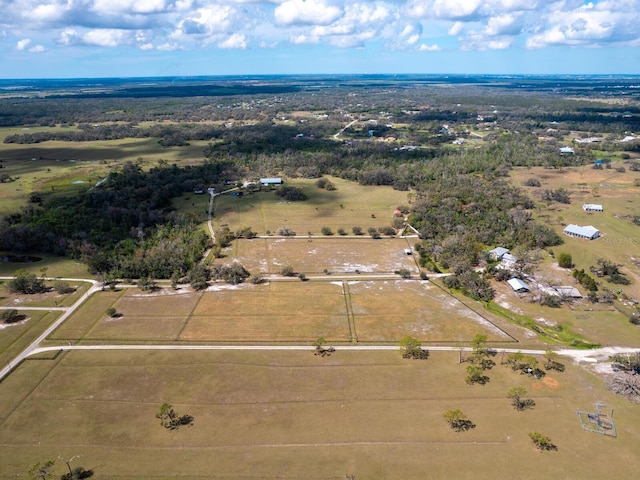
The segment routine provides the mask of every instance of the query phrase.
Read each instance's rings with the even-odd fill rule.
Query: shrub
[[[333,232],[331,228],[327,226],[323,226],[321,229],[321,231],[322,235],[329,236],[333,235]]]
[[[355,227],[352,227],[352,231],[354,235],[358,236],[363,235],[363,231],[361,227],[357,226],[353,226]]]
[[[15,309],[6,309],[8,310],[4,310],[0,311],[0,323],[7,323],[5,324],[13,323],[17,322],[21,316],[17,310]]]
[[[444,415],[444,418],[453,430],[457,432],[462,432],[467,431],[476,427],[476,425],[468,419],[466,415],[462,413],[459,409],[448,410]]]
[[[558,447],[554,444],[552,442],[550,438],[541,434],[537,432],[530,432],[529,436],[534,444],[539,450],[544,451],[558,450]]]
[[[115,317],[117,312],[115,308],[113,307],[111,307],[107,309],[105,313],[110,317]]]
[[[280,270],[280,274],[283,276],[290,277],[294,276],[295,274],[293,267],[290,265],[286,265]]]
[[[338,234],[342,236],[347,235],[347,233],[343,228],[339,228],[337,231]]]
[[[540,187],[541,185],[540,181],[537,179],[532,177],[522,182],[524,186],[536,187]]]
[[[239,263],[235,262],[230,265],[218,265],[214,266],[212,273],[216,279],[223,279],[227,283],[234,285],[242,283],[248,278],[250,277],[250,273]]]
[[[564,253],[559,254],[557,258],[558,260],[558,265],[562,268],[572,268],[573,266],[572,258],[571,254],[562,252]]]
[[[292,230],[288,227],[282,227],[278,229],[278,235],[281,236],[295,236],[296,234],[296,232]]]

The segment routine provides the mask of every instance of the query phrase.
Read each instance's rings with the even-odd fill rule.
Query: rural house
[[[603,206],[599,204],[584,204],[582,207],[584,211],[589,212],[603,212]]]
[[[600,231],[592,226],[580,226],[572,224],[568,224],[564,229],[563,233],[569,236],[584,239],[592,240],[600,237]]]

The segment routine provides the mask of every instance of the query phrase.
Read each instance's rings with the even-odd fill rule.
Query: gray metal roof
[[[508,281],[509,285],[513,288],[514,291],[524,290],[528,291],[530,290],[526,283],[525,283],[521,280],[517,278],[513,278],[509,280]]]
[[[592,226],[581,226],[570,224],[565,227],[564,232],[566,234],[579,236],[587,238],[596,238],[600,234],[599,230]]]

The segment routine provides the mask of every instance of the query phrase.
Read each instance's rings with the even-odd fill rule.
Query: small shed
[[[574,149],[565,146],[560,148],[560,153],[564,155],[571,154],[575,154],[575,153]]]
[[[563,232],[567,235],[572,237],[591,240],[595,239],[600,237],[600,231],[592,226],[580,226],[572,224],[568,224],[565,228]]]
[[[582,296],[579,291],[575,287],[571,286],[555,286],[553,287],[558,294],[563,297],[570,298],[582,298]]]
[[[513,278],[509,280],[508,279],[508,283],[516,293],[525,293],[530,291],[529,287],[523,281],[518,278]]]
[[[587,212],[603,212],[603,206],[599,204],[583,204],[583,210]]]

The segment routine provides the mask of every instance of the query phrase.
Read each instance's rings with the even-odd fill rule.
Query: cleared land
[[[362,186],[356,183],[333,177],[328,177],[335,185],[337,190],[329,191],[315,187],[316,180],[304,179],[289,179],[287,185],[301,187],[308,197],[307,201],[287,202],[276,195],[274,191],[264,191],[242,196],[222,195],[216,198],[215,203],[214,220],[217,227],[228,225],[232,231],[248,226],[261,235],[270,232],[274,234],[282,227],[289,227],[299,235],[321,235],[320,231],[323,226],[330,227],[336,235],[339,228],[343,228],[347,233],[351,234],[353,226],[359,226],[366,232],[369,227],[380,227],[390,225],[393,218],[393,213],[397,206],[408,204],[408,193],[394,190],[390,187],[382,186]]]
[[[395,342],[408,334],[427,342],[466,342],[476,334],[486,334],[492,342],[514,342],[511,336],[443,290],[429,283],[399,280],[391,281],[301,282],[296,279],[289,282],[274,282],[258,285],[245,284],[235,287],[219,283],[202,294],[187,289],[176,292],[166,289],[150,294],[142,294],[137,288],[118,292],[97,292],[50,337],[53,341],[94,342],[118,341],[257,342],[301,342],[310,343],[320,337],[332,342],[349,342],[356,339],[362,342]],[[111,319],[104,311],[113,306],[120,316]]]
[[[568,365],[567,371],[538,381],[497,365],[489,374],[492,380],[485,386],[469,386],[463,383],[465,364],[457,364],[457,353],[434,353],[428,361],[403,361],[396,352],[337,352],[323,359],[308,352],[183,352],[126,353],[72,352],[53,360],[27,361],[2,386],[0,407],[0,478],[22,476],[37,460],[80,455],[78,464],[94,469],[100,478],[169,479],[179,470],[181,479],[291,478],[340,479],[349,474],[365,479],[404,478],[458,478],[552,478],[560,473],[565,478],[628,478],[638,467],[640,409],[606,392],[599,380],[581,368]],[[575,410],[592,410],[596,400],[615,408],[617,440],[582,431]],[[195,416],[195,425],[172,432],[162,428],[154,416],[163,401],[171,402],[177,410]],[[444,411],[459,407],[478,426],[467,433],[453,433],[442,418]],[[505,393],[513,386],[524,386],[536,403],[535,410],[516,412],[510,405]],[[535,430],[549,436],[560,450],[541,454],[532,446],[527,434]]]
[[[283,267],[289,265],[293,267],[296,273],[315,274],[322,274],[325,269],[331,273],[392,273],[401,269],[407,269],[417,276],[417,268],[414,257],[406,254],[404,250],[412,247],[411,239],[393,238],[384,238],[375,240],[367,236],[360,238],[307,238],[303,237],[281,238],[260,238],[236,241],[226,254],[239,262],[252,273],[257,272],[275,274],[279,273]],[[218,261],[225,262],[225,258]]]

